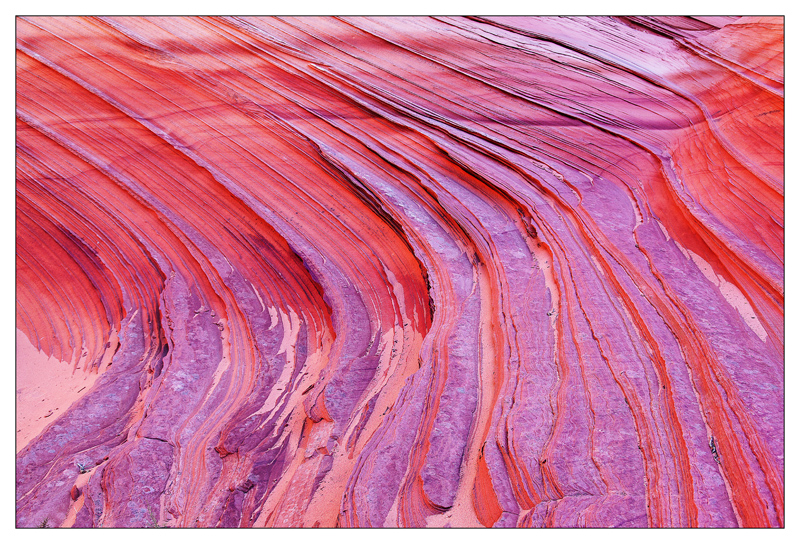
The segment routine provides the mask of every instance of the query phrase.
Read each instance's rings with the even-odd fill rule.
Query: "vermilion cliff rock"
[[[17,20],[17,525],[77,527],[548,526],[782,526],[784,522],[783,355],[783,21],[779,18],[22,18]]]

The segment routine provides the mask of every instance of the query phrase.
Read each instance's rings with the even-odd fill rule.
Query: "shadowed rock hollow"
[[[782,526],[784,522],[783,22],[782,18],[21,18],[17,20],[17,525],[78,527],[449,526],[542,527]]]

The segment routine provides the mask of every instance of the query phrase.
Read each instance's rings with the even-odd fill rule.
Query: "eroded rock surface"
[[[18,355],[18,373],[48,385],[48,356],[73,372],[56,384],[65,399],[45,417],[31,410],[17,453],[17,524],[85,527],[540,526],[782,526],[784,522],[783,397],[783,22],[781,18],[661,18],[146,18],[20,18],[17,25],[17,326],[41,356]],[[35,393],[18,383],[20,407]]]

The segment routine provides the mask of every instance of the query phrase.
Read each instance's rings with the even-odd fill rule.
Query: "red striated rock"
[[[96,527],[404,526],[772,527],[784,525],[783,398],[783,21],[779,18],[33,18],[17,19],[17,321],[20,332],[45,355],[72,365],[73,381],[43,382],[41,388],[71,387],[45,423],[17,436],[17,525]],[[43,362],[18,352],[18,374],[30,376]],[[24,385],[18,389],[18,409],[25,414],[34,398]]]

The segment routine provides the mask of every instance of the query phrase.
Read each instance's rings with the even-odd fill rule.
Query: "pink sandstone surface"
[[[781,18],[21,18],[17,20],[17,411],[16,518],[18,527],[330,527],[334,526],[655,527],[771,527],[784,525],[783,22]]]

